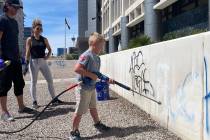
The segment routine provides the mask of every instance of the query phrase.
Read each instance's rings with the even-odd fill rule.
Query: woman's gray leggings
[[[30,89],[31,95],[33,101],[37,101],[36,94],[36,88],[37,80],[39,71],[39,69],[46,80],[48,85],[48,89],[51,96],[53,99],[55,96],[55,91],[54,89],[52,76],[49,68],[47,64],[45,59],[43,58],[39,58],[37,59],[31,59],[29,66],[30,75],[31,79],[31,85]]]

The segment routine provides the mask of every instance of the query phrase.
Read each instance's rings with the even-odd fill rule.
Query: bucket
[[[104,81],[99,81],[101,82],[97,82],[96,85],[97,100],[100,101],[104,101],[109,99],[110,98],[109,95],[109,84],[108,83]]]

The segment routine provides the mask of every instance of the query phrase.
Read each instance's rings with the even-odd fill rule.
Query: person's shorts
[[[25,85],[25,84],[22,73],[22,66],[20,61],[12,61],[10,65],[4,70],[0,72],[0,97],[7,96],[7,92],[11,89],[12,85],[12,81],[14,85],[14,92],[16,96],[19,96],[23,94],[23,89]]]
[[[78,86],[78,88],[77,86],[75,90],[76,102],[77,102],[76,107],[75,113],[79,115],[85,114],[88,110],[89,109],[96,108],[96,96],[95,89],[84,89],[80,87],[82,86]]]

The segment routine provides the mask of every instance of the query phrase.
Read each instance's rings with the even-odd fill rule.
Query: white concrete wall
[[[125,84],[131,87],[137,91],[149,97],[162,102],[163,104],[159,105],[137,94],[125,90],[117,86],[118,85],[111,86],[111,89],[138,106],[149,114],[163,126],[174,132],[185,140],[210,140],[210,97],[206,96],[210,94],[210,33],[205,33],[201,34],[178,39],[155,44],[134,49],[119,52],[107,55],[101,56],[102,63],[101,72],[116,80]],[[203,62],[205,57],[206,64]]]

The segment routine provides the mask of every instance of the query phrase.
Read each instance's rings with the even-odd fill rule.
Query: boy
[[[77,103],[75,112],[73,118],[73,131],[71,131],[71,136],[70,138],[74,140],[79,140],[81,139],[80,134],[78,129],[79,125],[82,115],[86,113],[89,107],[90,113],[91,115],[95,124],[93,125],[100,131],[107,131],[111,128],[102,123],[99,119],[96,107],[96,103],[95,84],[96,80],[99,78],[96,73],[99,73],[100,65],[100,58],[101,57],[97,56],[102,50],[105,44],[105,40],[104,40],[103,36],[95,32],[90,35],[89,40],[89,49],[81,55],[76,65],[74,70],[78,75],[78,80],[83,82],[80,86],[76,88],[76,99]],[[113,83],[113,79],[109,79],[109,83]]]

